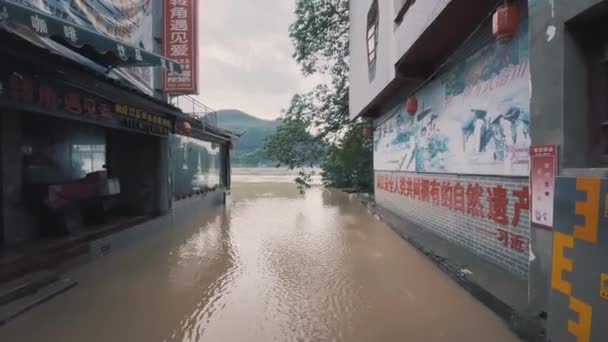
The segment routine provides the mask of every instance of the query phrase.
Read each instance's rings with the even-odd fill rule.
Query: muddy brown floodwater
[[[515,337],[499,319],[414,249],[347,195],[316,187],[300,195],[286,177],[269,175],[259,177],[236,174],[230,210],[218,209],[200,216],[195,223],[173,227],[74,271],[70,275],[79,285],[0,328],[0,341],[130,341],[486,341],[517,341]]]

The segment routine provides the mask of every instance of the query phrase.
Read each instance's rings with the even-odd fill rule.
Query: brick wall
[[[517,275],[524,277],[528,276],[529,242],[529,213],[528,178],[514,178],[479,176],[434,174],[423,175],[414,173],[375,171],[375,194],[377,204],[422,227],[452,242],[462,246],[501,267]]]

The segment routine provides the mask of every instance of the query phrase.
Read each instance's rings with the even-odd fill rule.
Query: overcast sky
[[[316,81],[310,78],[305,78],[291,56],[293,50],[288,34],[288,28],[294,17],[294,0],[199,0],[199,95],[197,99],[213,109],[223,109],[232,108],[239,109],[262,118],[271,119],[278,117],[281,109],[287,107],[292,94],[309,90]]]

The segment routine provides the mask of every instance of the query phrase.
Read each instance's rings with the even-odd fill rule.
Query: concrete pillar
[[[163,19],[162,15],[163,7],[163,0],[152,0],[152,19],[154,24],[152,33],[154,38],[154,41],[153,52],[163,56],[163,44],[162,40],[163,24]],[[154,67],[153,75],[154,97],[164,101],[168,100],[167,99],[167,95],[162,92],[164,72],[161,67]]]
[[[533,145],[556,144],[559,148],[559,175],[571,174],[573,170],[592,167],[593,163],[590,159],[589,130],[587,115],[589,107],[588,94],[587,68],[583,51],[566,24],[570,21],[603,0],[551,1],[535,1],[529,0],[530,47],[531,97],[531,136]],[[531,307],[540,311],[546,311],[550,286],[553,232],[531,227],[531,251],[530,266],[529,295]]]
[[[0,139],[2,174],[2,201],[2,216],[3,236],[5,244],[12,244],[32,239],[37,236],[36,221],[26,209],[23,196],[23,169],[21,116],[24,113],[10,112],[2,112],[0,115],[1,126]]]
[[[158,146],[159,153],[158,160],[158,202],[159,213],[162,215],[167,214],[171,206],[171,193],[169,177],[169,145],[168,138],[160,138]]]
[[[4,236],[4,221],[3,217],[4,209],[4,190],[3,192],[4,186],[3,181],[0,181],[0,251],[4,245],[5,241]],[[1,176],[4,176],[3,148],[4,144],[2,137],[4,137],[4,121],[2,118],[5,116],[0,111],[0,170],[2,172]]]

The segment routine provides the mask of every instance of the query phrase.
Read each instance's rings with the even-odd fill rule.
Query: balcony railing
[[[171,103],[176,106],[182,109],[185,114],[193,118],[193,119],[202,121],[205,126],[217,127],[217,112],[199,101],[191,96],[186,95],[184,96],[179,96],[171,98]]]

